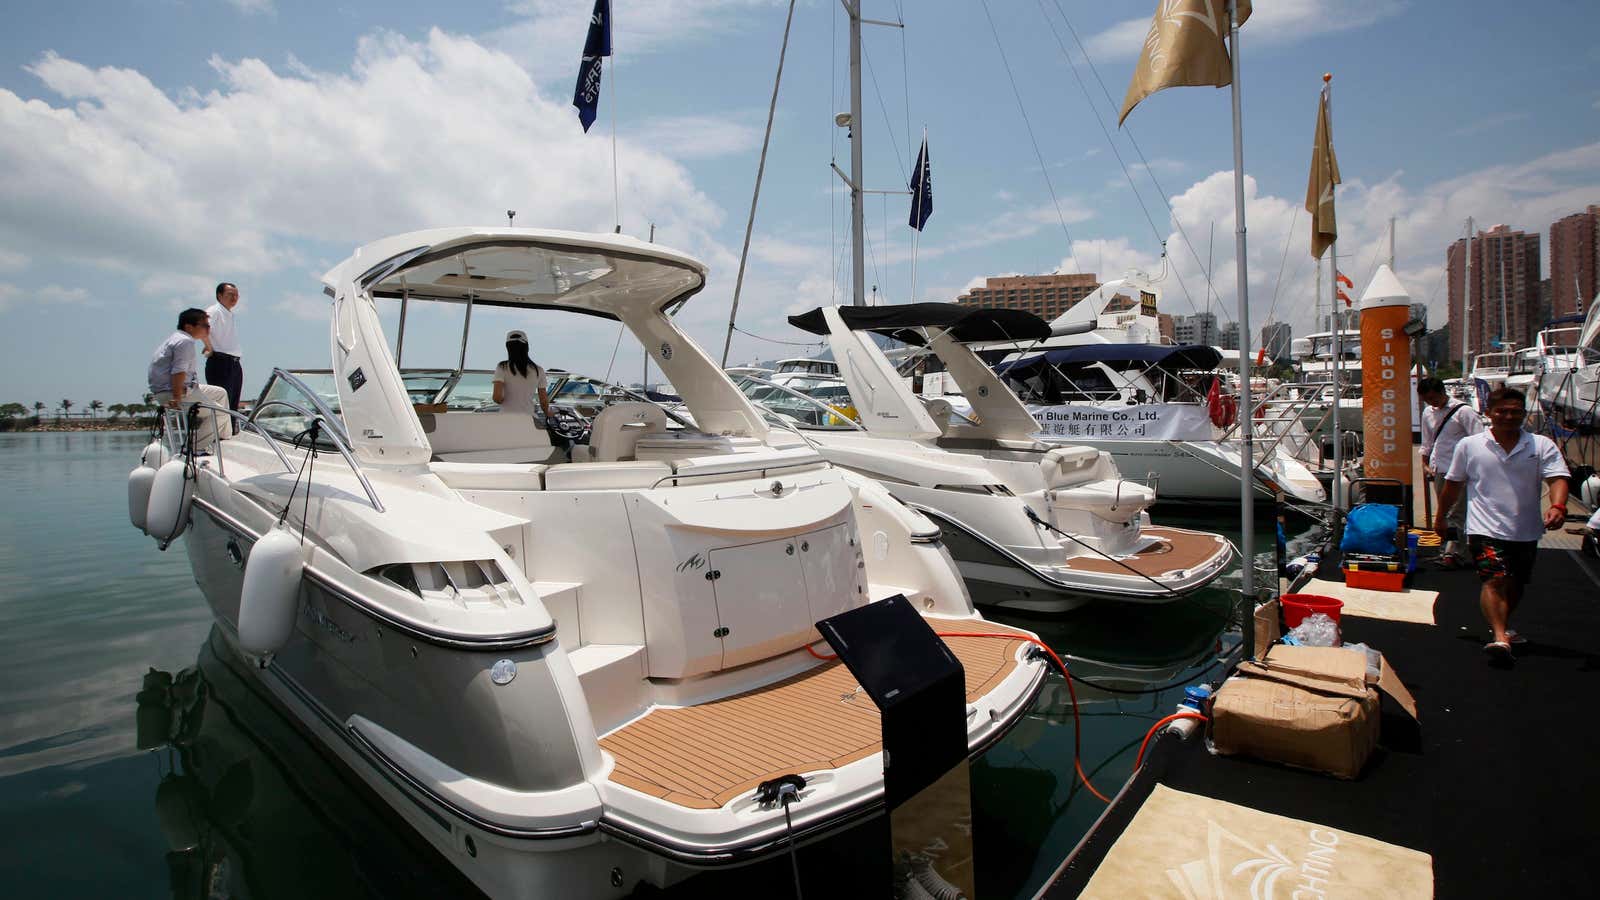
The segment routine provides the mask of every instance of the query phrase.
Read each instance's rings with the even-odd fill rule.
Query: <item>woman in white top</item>
[[[552,420],[544,370],[530,359],[528,338],[522,330],[511,330],[506,337],[507,360],[498,363],[493,376],[493,399],[503,411],[531,415],[537,424],[549,431],[553,443],[565,450],[569,443],[565,437],[549,427]]]

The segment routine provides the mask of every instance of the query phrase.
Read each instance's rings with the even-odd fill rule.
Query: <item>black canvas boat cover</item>
[[[1043,365],[1066,366],[1102,363],[1117,371],[1139,368],[1161,368],[1173,371],[1188,370],[1208,371],[1216,368],[1222,356],[1215,348],[1203,345],[1103,344],[1091,344],[1058,348],[994,366],[996,372],[1024,378]]]
[[[1012,340],[1033,341],[1045,339],[1051,335],[1051,328],[1043,319],[1027,311],[1008,309],[973,309],[946,302],[924,302],[908,304],[866,307],[846,306],[838,308],[843,323],[852,330],[868,330],[911,345],[921,346],[927,343],[922,328],[946,329],[956,341],[964,342]],[[791,324],[812,334],[825,335],[829,331],[820,307],[805,313],[788,317]]]

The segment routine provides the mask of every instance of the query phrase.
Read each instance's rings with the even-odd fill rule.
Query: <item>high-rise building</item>
[[[1472,284],[1465,284],[1465,239],[1455,241],[1447,251],[1449,314],[1452,354],[1458,359],[1465,349],[1466,357],[1488,350],[1497,343],[1529,346],[1540,323],[1535,322],[1540,293],[1540,237],[1497,224],[1491,230],[1478,232],[1471,242],[1472,264]],[[1469,321],[1463,321],[1463,298],[1470,300]]]
[[[1260,347],[1265,348],[1267,357],[1271,360],[1278,363],[1288,363],[1291,359],[1292,328],[1288,323],[1280,322],[1269,322],[1261,328]]]
[[[1191,315],[1174,317],[1174,336],[1177,344],[1196,344],[1216,346],[1220,338],[1215,313],[1202,312]]]
[[[1240,345],[1239,337],[1240,331],[1237,321],[1230,321],[1221,326],[1219,347],[1226,350],[1240,350]]]
[[[984,286],[972,288],[956,299],[957,304],[968,307],[1017,309],[1031,312],[1048,321],[1053,320],[1095,290],[1100,285],[1094,273],[1072,274],[1062,274],[994,277],[986,278]]]
[[[1600,289],[1600,205],[1589,205],[1585,211],[1562,218],[1550,226],[1550,246],[1551,318],[1585,314]]]
[[[1157,313],[1158,327],[1161,343],[1170,345],[1176,343],[1176,334],[1175,317],[1166,313]]]

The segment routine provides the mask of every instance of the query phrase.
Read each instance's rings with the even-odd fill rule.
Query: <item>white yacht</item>
[[[823,307],[789,319],[800,329],[827,336],[860,423],[804,431],[829,460],[881,481],[894,496],[937,521],[978,602],[1042,612],[1062,612],[1095,598],[1148,603],[1166,602],[1201,588],[1221,575],[1234,554],[1227,540],[1212,533],[1151,526],[1146,511],[1157,495],[1150,487],[1122,477],[1110,455],[1089,446],[1039,440],[1038,426],[1025,407],[963,342],[1027,337],[1018,328],[1044,326],[1036,316],[1009,310],[965,310],[949,303],[870,307]],[[873,339],[874,332],[930,345],[972,395],[989,401],[980,420],[952,424],[947,402],[934,400],[925,408]]]
[[[800,389],[810,385],[837,380],[839,373],[839,366],[832,360],[808,358],[792,358],[778,361],[774,372],[766,378],[775,384]]]
[[[1541,330],[1540,343],[1550,354],[1538,383],[1538,399],[1540,408],[1555,427],[1566,430],[1591,429],[1600,424],[1600,294],[1590,304],[1588,313],[1575,333],[1569,327]],[[1560,320],[1564,326],[1578,317]]]
[[[699,868],[748,862],[881,813],[884,777],[878,714],[845,667],[814,652],[816,621],[884,597],[904,594],[936,632],[1000,632],[1002,637],[947,637],[966,672],[969,752],[979,754],[1023,716],[1046,678],[1023,630],[981,622],[934,525],[869,480],[837,468],[796,437],[776,447],[763,417],[667,314],[705,286],[705,265],[675,251],[626,237],[516,228],[447,228],[394,236],[363,247],[323,277],[331,302],[331,373],[304,379],[277,369],[238,435],[207,453],[184,440],[178,414],[130,477],[130,518],[166,546],[181,535],[196,578],[231,649],[256,667],[273,697],[491,897],[620,897],[642,885],[667,886]],[[568,463],[527,416],[444,405],[398,368],[377,315],[379,299],[399,302],[401,313],[418,301],[457,304],[469,328],[474,307],[554,310],[618,320],[636,336],[691,410],[698,428],[679,427],[654,404],[623,400],[603,407]],[[755,798],[757,784],[792,772],[806,779],[790,815]]]
[[[1220,364],[1228,352],[1205,346],[1178,346],[1161,343],[1156,311],[1160,286],[1141,273],[1134,271],[1104,284],[1051,323],[1042,339],[977,344],[980,354],[998,362],[1007,382],[1018,390],[1039,425],[1038,439],[1091,446],[1111,453],[1123,474],[1151,481],[1163,499],[1205,503],[1238,503],[1241,462],[1237,409],[1230,414],[1212,407],[1233,401],[1233,394],[1219,387],[1236,382]],[[1327,494],[1313,473],[1290,451],[1310,439],[1294,422],[1282,429],[1257,428],[1254,467],[1258,501],[1269,502],[1280,492],[1294,500],[1323,502]],[[960,386],[951,372],[923,379],[960,410],[979,407],[981,398]],[[1222,396],[1211,398],[1207,387],[1215,382]]]

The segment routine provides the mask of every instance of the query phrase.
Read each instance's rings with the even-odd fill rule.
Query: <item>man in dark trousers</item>
[[[243,382],[241,359],[242,352],[234,316],[234,309],[240,300],[237,285],[225,281],[216,286],[216,302],[206,310],[211,324],[211,331],[205,342],[205,377],[208,384],[222,387],[226,393],[231,410],[238,412]]]
[[[1525,397],[1520,391],[1502,387],[1488,397],[1489,431],[1462,438],[1454,450],[1433,528],[1442,534],[1448,510],[1464,488],[1467,492],[1466,534],[1482,585],[1480,607],[1493,633],[1484,650],[1498,662],[1508,664],[1513,660],[1512,645],[1524,641],[1508,624],[1531,577],[1540,538],[1546,530],[1558,528],[1565,522],[1569,472],[1559,449],[1549,438],[1524,431]],[[1548,487],[1549,506],[1542,506],[1542,486]]]

